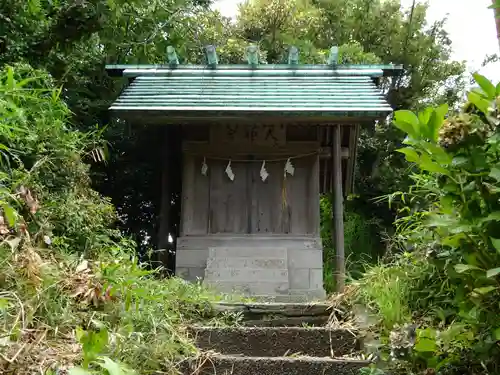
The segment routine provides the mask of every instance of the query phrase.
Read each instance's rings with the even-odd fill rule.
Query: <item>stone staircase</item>
[[[198,361],[193,361],[183,373],[191,375],[327,375],[357,375],[360,369],[367,366],[369,362],[352,359],[348,356],[358,349],[358,342],[354,333],[345,329],[334,329],[324,326],[330,313],[327,304],[258,303],[256,304],[220,304],[215,307],[218,312],[237,312],[242,314],[244,319],[243,326],[233,327],[192,327],[191,331],[197,346],[203,353]]]

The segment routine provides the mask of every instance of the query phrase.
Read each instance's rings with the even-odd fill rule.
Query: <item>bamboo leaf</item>
[[[454,266],[456,272],[460,274],[474,270],[479,270],[481,269],[477,267],[472,265],[462,264],[458,264]]]
[[[497,288],[493,286],[489,286],[487,287],[475,288],[474,291],[475,292],[479,294],[484,295],[488,294],[497,289]]]

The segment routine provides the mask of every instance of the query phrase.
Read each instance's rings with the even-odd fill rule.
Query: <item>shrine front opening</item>
[[[177,239],[176,274],[192,282],[198,279],[222,292],[239,292],[251,296],[286,301],[324,299],[322,245],[320,235],[320,194],[333,192],[335,242],[339,262],[343,262],[343,234],[342,199],[351,189],[354,171],[357,139],[360,128],[388,115],[392,111],[376,85],[379,80],[398,71],[396,66],[279,65],[193,66],[108,66],[108,72],[131,77],[132,81],[110,109],[122,117],[156,124],[181,127],[183,177],[180,233]]]

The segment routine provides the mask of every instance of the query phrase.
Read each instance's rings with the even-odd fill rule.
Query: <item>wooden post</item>
[[[169,245],[170,213],[171,204],[170,173],[170,139],[171,132],[169,126],[165,126],[163,130],[163,141],[162,160],[161,195],[160,211],[159,216],[157,246],[157,255],[155,260],[165,266],[167,265],[169,253]]]
[[[332,150],[333,197],[332,206],[332,224],[333,222],[332,239],[336,254],[336,290],[339,294],[343,292],[345,284],[345,265],[344,242],[343,204],[342,177],[341,138],[341,125],[333,125]]]

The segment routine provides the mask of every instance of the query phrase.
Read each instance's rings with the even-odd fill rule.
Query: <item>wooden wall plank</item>
[[[245,163],[232,162],[231,167],[235,176],[234,181],[231,181],[225,172],[228,162],[219,160],[209,160],[209,168],[211,172],[210,185],[210,233],[229,233],[242,234],[248,232],[248,213],[247,174]]]
[[[201,169],[203,158],[184,154],[184,167],[182,192],[181,223],[181,231],[182,235],[197,235],[206,234],[208,230],[208,218],[209,198],[208,194],[209,188],[209,177],[201,175]]]
[[[262,163],[252,163],[250,166],[252,170],[252,188],[251,192],[252,196],[251,233],[282,233],[281,223],[282,217],[281,197],[284,162],[268,162],[265,167],[269,175],[266,181],[261,180],[260,171],[262,167]]]

